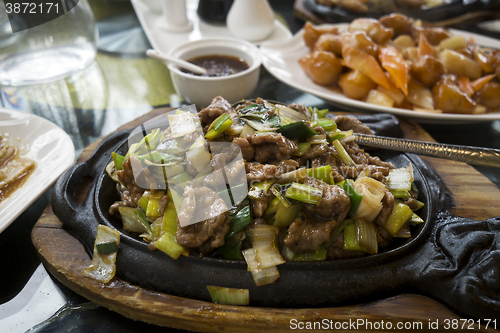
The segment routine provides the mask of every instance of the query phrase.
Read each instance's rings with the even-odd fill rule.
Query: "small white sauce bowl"
[[[258,83],[262,59],[261,54],[257,46],[249,42],[242,40],[230,38],[211,38],[190,42],[182,45],[171,51],[169,55],[185,60],[189,60],[200,56],[219,55],[231,56],[239,58],[245,61],[250,66],[246,70],[226,76],[218,77],[199,76],[183,72],[176,65],[170,64],[168,66],[173,84],[176,91],[187,103],[194,104],[199,108],[203,108],[209,105],[215,96],[222,96],[231,103],[236,102],[249,96],[255,89]]]

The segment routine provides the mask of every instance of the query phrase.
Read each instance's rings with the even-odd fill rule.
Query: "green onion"
[[[275,196],[282,204],[284,206],[287,208],[291,206],[291,204],[282,193],[282,192],[285,187],[277,184],[273,186],[272,186],[271,190],[272,192]]]
[[[316,250],[310,253],[306,253],[296,254],[293,257],[292,261],[321,261],[326,260],[328,251],[327,247],[320,245]]]
[[[252,240],[252,247],[256,252],[256,259],[262,268],[267,268],[285,263],[285,261],[282,257],[278,249],[277,230],[274,226],[266,225],[256,225],[254,228],[249,230]]]
[[[307,169],[307,175],[311,177],[313,177],[322,181],[326,183],[326,184],[333,185],[334,183],[331,167],[330,165],[326,165],[324,166],[315,168],[311,168]]]
[[[94,243],[93,254],[91,264],[82,271],[82,274],[87,277],[91,278],[103,283],[107,283],[115,276],[116,270],[116,261],[117,251],[113,251],[108,253],[99,253],[98,244],[114,243],[118,247],[120,243],[120,233],[115,229],[98,224]]]
[[[355,164],[351,157],[347,152],[339,140],[334,140],[332,143],[337,152],[339,157],[343,163],[347,166],[355,166]]]
[[[144,211],[148,210],[147,209],[149,198],[149,191],[145,191],[143,195],[141,197],[138,202],[138,206]]]
[[[271,180],[267,180],[256,183],[251,186],[248,192],[248,197],[257,200],[262,199],[267,191],[269,190],[271,186],[274,182],[274,179],[269,179]]]
[[[329,111],[328,109],[324,109],[320,110],[315,107],[314,108],[310,107],[308,109],[311,114],[312,115],[316,115],[318,119],[319,118],[325,118],[327,114]]]
[[[267,268],[263,268],[259,263],[256,258],[256,251],[254,248],[250,248],[243,251],[242,252],[248,267],[248,269],[251,273],[254,281],[257,286],[261,286],[275,282],[280,276],[279,272],[276,266],[272,266]]]
[[[169,178],[169,183],[172,183],[184,187],[187,181],[189,181],[193,180],[192,176],[188,173],[187,172],[183,172],[181,173],[176,175],[176,176]]]
[[[392,236],[396,236],[400,230],[408,220],[412,217],[413,213],[410,207],[404,204],[399,202],[395,206],[384,227]]]
[[[317,188],[305,185],[298,183],[292,183],[290,187],[286,190],[286,197],[292,199],[302,202],[313,204],[317,204],[321,201],[322,195],[322,190]]]
[[[410,198],[411,196],[411,195],[408,190],[391,190],[389,191],[393,194],[394,198],[402,199],[406,198]]]
[[[425,206],[426,205],[422,202],[417,200],[417,206],[415,210],[416,211],[417,211]]]
[[[153,243],[155,247],[170,256],[171,258],[176,259],[181,255],[189,256],[189,251],[181,245],[176,242],[174,234],[173,234],[168,231],[164,231],[162,235]]]
[[[112,253],[118,251],[118,246],[116,242],[114,241],[110,241],[108,242],[107,242],[96,244],[96,248],[99,254],[107,254]]]
[[[277,131],[289,139],[294,140],[303,140],[315,135],[318,135],[319,133],[310,128],[305,121],[299,121],[286,125],[281,126]]]
[[[229,229],[225,236],[225,240],[235,235],[246,227],[252,222],[252,218],[250,206],[246,205],[237,211],[235,215],[234,215],[230,224]]]
[[[143,210],[138,208],[126,207],[119,207],[119,212],[121,216],[123,224],[124,229],[128,231],[138,233],[147,232],[151,233],[152,231],[149,223],[146,218],[146,216]]]
[[[226,244],[216,249],[216,253],[220,255],[225,259],[232,260],[244,260],[244,258],[241,251],[242,249],[243,240],[241,240],[231,244]]]
[[[300,142],[296,145],[298,145],[298,149],[294,152],[293,153],[294,156],[296,156],[300,157],[304,155],[307,151],[310,148],[311,144],[310,142]]]
[[[359,192],[355,190],[353,182],[351,179],[348,179],[343,182],[342,187],[349,197],[350,199],[351,205],[347,215],[350,217],[354,217],[356,213],[363,198],[363,197]]]
[[[368,251],[366,247],[361,245],[357,243],[356,238],[357,240],[357,234],[356,225],[355,223],[351,223],[344,226],[344,240],[343,249],[346,250],[356,251],[360,251],[368,253]]]
[[[369,254],[374,254],[378,252],[377,233],[376,227],[372,223],[367,221],[363,219],[355,219],[356,233],[356,242],[361,246],[365,247]]]
[[[411,218],[410,219],[410,223],[415,224],[419,224],[424,223],[424,221],[421,217],[414,213],[413,213]]]
[[[411,163],[405,168],[391,169],[387,178],[387,185],[390,190],[411,190],[411,185],[414,179],[413,173],[413,169]]]
[[[211,297],[212,302],[221,304],[234,305],[249,305],[250,301],[249,294],[249,289],[243,289],[229,288],[209,285],[207,288]]]
[[[162,228],[162,232],[167,231],[173,234],[175,234],[178,228],[177,219],[177,214],[175,206],[175,203],[172,196],[171,190],[169,189],[167,193],[169,200],[166,207],[165,211],[163,215]]]
[[[290,225],[298,216],[300,212],[303,208],[302,204],[298,204],[292,205],[288,207],[284,206],[280,201],[276,208],[276,212],[273,218],[273,226],[278,227],[285,227]]]
[[[116,170],[118,170],[118,171],[123,169],[123,164],[125,157],[114,152],[111,153],[114,164]]]
[[[212,140],[219,136],[233,124],[233,122],[231,118],[229,113],[226,113],[221,115],[216,119],[212,122],[211,126],[209,126],[213,128],[210,128],[205,136],[206,139]]]
[[[269,202],[264,215],[267,216],[275,214],[277,207],[280,202],[280,200],[276,197],[275,197]],[[273,186],[273,190],[274,192],[274,188]]]
[[[337,131],[337,125],[334,120],[326,118],[322,118],[317,121],[316,124],[321,127],[325,130],[325,132],[333,131]]]
[[[405,224],[398,232],[398,234],[394,237],[403,238],[409,238],[411,237],[411,233],[410,226],[407,224]]]
[[[149,217],[160,217],[163,213],[160,209],[160,198],[161,198],[165,195],[165,191],[159,191],[154,194],[150,194],[146,210],[146,216]]]

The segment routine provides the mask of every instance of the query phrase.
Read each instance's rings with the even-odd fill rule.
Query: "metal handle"
[[[446,144],[411,140],[361,134],[356,133],[356,142],[361,145],[398,151],[407,152],[459,161],[475,165],[500,168],[500,150],[498,149]]]

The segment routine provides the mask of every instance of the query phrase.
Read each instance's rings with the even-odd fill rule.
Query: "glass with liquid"
[[[17,5],[13,3],[0,3],[0,85],[15,86],[37,84],[55,81],[69,76],[74,73],[87,67],[94,61],[97,49],[97,30],[94,17],[87,0],[71,0],[53,1],[49,10],[48,2],[30,0]],[[44,23],[34,26],[41,21],[48,20],[49,15],[60,15]],[[26,15],[31,11],[33,16]],[[34,20],[39,20],[35,24]]]

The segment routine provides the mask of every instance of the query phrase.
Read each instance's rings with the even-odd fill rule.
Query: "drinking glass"
[[[45,83],[59,80],[87,67],[92,63],[96,55],[98,35],[94,17],[87,0],[71,0],[53,1],[50,16],[57,10],[59,16],[39,25],[39,21],[49,20],[48,15],[42,16],[49,11],[48,2],[30,0],[36,5],[30,6],[31,2],[27,0],[18,5],[5,1],[0,3],[0,85],[17,86]],[[25,15],[32,10],[33,16]]]

